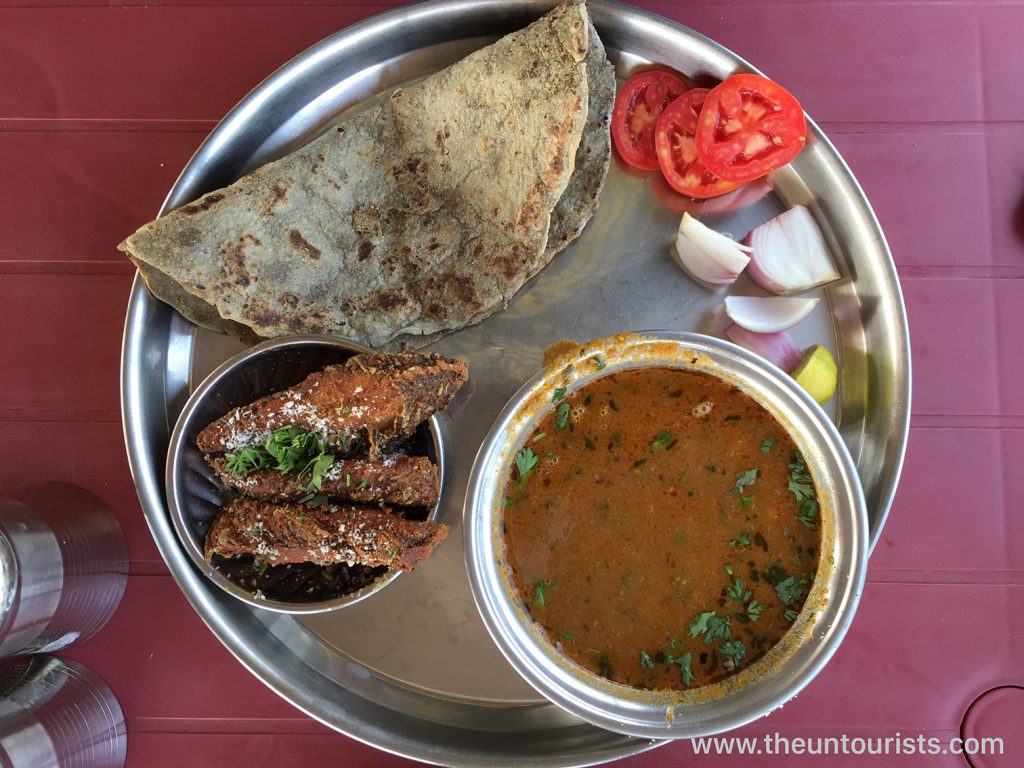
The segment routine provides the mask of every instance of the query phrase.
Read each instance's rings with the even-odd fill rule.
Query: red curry
[[[719,681],[756,661],[781,639],[799,613],[817,569],[820,542],[818,503],[810,473],[792,440],[769,412],[738,389],[708,374],[673,369],[646,368],[604,376],[567,395],[563,387],[552,392],[553,408],[516,456],[505,494],[505,534],[513,577],[523,603],[563,653],[587,669],[623,684],[646,689],[685,689]]]

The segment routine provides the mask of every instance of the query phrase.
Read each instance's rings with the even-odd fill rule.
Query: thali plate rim
[[[130,467],[148,525],[160,551],[179,586],[210,629],[242,664],[278,694],[312,717],[356,739],[387,751],[427,762],[456,761],[460,764],[508,764],[509,756],[469,750],[459,756],[443,735],[444,726],[436,725],[440,744],[425,745],[412,738],[399,738],[372,723],[339,721],[335,715],[346,712],[304,691],[284,676],[294,668],[282,672],[268,652],[248,644],[235,622],[244,618],[238,606],[227,609],[218,603],[215,585],[207,584],[181,551],[170,524],[161,481],[162,460],[155,474],[143,452],[151,450],[152,436],[147,436],[147,421],[139,414],[142,353],[140,346],[146,322],[162,309],[148,293],[139,275],[133,284],[126,320],[122,361],[122,413]],[[387,34],[392,25],[405,23],[423,14],[498,13],[509,15],[540,12],[554,3],[502,2],[495,0],[428,0],[386,11],[330,35],[281,67],[241,100],[214,129],[182,171],[161,208],[160,215],[184,201],[182,196],[211,159],[217,157],[219,143],[241,128],[260,105],[289,86],[294,87],[304,67],[318,58],[344,54],[343,49],[357,39]],[[838,166],[861,208],[884,259],[881,267],[895,303],[888,308],[900,322],[900,338],[895,340],[906,375],[904,381],[895,382],[898,402],[906,405],[897,418],[898,461],[889,487],[883,491],[882,513],[872,520],[871,545],[876,542],[892,504],[906,448],[910,410],[910,356],[906,314],[892,257],[875,216],[860,187],[838,152],[812,121],[809,128]],[[679,35],[727,61],[732,67],[755,71],[746,61],[695,31],[654,13],[608,0],[590,0],[592,15],[618,23],[625,19],[658,26],[666,34]],[[585,765],[633,755],[663,743],[627,737],[621,737],[587,754],[574,753],[518,756],[524,764]]]

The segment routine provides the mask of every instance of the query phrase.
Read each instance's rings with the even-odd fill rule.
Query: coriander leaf
[[[762,441],[760,448],[761,452],[766,453],[770,453],[774,447],[777,443],[777,438],[770,437]]]
[[[641,650],[640,655],[640,664],[642,668],[649,669],[653,669],[654,664],[652,659],[646,650]]]
[[[751,494],[740,498],[740,506],[744,509],[748,509],[754,502],[756,498],[755,494]]]
[[[742,492],[744,488],[754,484],[759,474],[759,469],[753,468],[745,471],[737,475],[735,486],[731,492],[734,495],[738,495]]]
[[[676,438],[666,431],[661,431],[651,444],[651,451],[656,453],[665,450],[671,449],[677,442]]]
[[[685,686],[688,686],[692,684],[694,679],[691,670],[691,653],[687,652],[677,659],[676,662],[680,667],[682,677],[682,681]]]
[[[728,542],[728,546],[736,548],[748,548],[751,544],[751,538],[749,534],[744,532]]]
[[[365,490],[368,486],[368,481],[365,477],[359,484],[357,487],[360,490]]]
[[[784,606],[788,607],[794,604],[803,598],[804,594],[803,588],[806,582],[806,579],[798,581],[795,576],[790,576],[775,584],[775,590]]]
[[[594,360],[595,366],[597,371],[603,370],[606,366],[606,362],[599,357],[595,357]]]
[[[248,446],[239,452],[226,454],[226,471],[233,475],[245,477],[257,470],[266,468],[272,465],[274,459],[263,446]]]
[[[733,577],[731,585],[726,590],[727,596],[742,602],[745,590],[745,586],[743,580],[738,577]]]
[[[798,504],[806,499],[816,499],[813,481],[801,454],[797,451],[792,454],[791,462],[787,467],[790,471],[788,487],[796,499]]]
[[[533,605],[538,608],[545,608],[546,604],[546,597],[547,593],[553,585],[552,581],[535,582],[533,594]]]
[[[574,637],[573,633],[566,631],[562,630],[558,630],[557,633],[561,638],[567,642],[574,642]]]
[[[570,404],[566,402],[562,402],[556,409],[555,427],[560,430],[565,430],[568,424],[570,410]]]
[[[300,477],[308,473],[311,477],[309,485],[319,491],[322,487],[322,482],[326,473],[333,464],[334,460],[333,455],[323,453],[310,461],[307,465],[299,474]]]
[[[740,640],[730,640],[721,644],[718,649],[721,654],[731,659],[737,667],[746,654],[746,645]]]
[[[819,506],[816,499],[808,498],[798,503],[798,511],[797,520],[811,530],[816,530],[817,526],[818,510]]]
[[[697,637],[703,633],[705,643],[710,644],[717,639],[727,639],[730,635],[729,616],[720,617],[713,611],[700,613],[687,628],[691,637]]]
[[[564,399],[567,391],[566,387],[562,386],[554,389],[551,400],[553,402]]]
[[[785,620],[790,622],[794,622],[798,616],[798,612],[793,609],[787,609],[784,613]]]
[[[517,486],[519,490],[523,489],[529,476],[538,462],[539,458],[528,446],[516,454],[515,459],[515,463],[519,476],[519,480]]]
[[[746,616],[751,621],[758,621],[765,607],[756,600],[752,600],[747,604],[746,611]]]

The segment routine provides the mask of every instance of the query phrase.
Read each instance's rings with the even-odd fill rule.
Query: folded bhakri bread
[[[348,337],[376,348],[424,344],[446,332],[478,321],[504,306],[510,297],[581,231],[596,206],[609,160],[608,116],[614,96],[614,75],[581,1],[563,3],[541,19],[411,87],[397,90],[373,107],[332,128],[302,148],[141,228],[119,246],[139,267],[151,291],[197,323],[225,332],[271,337],[293,333],[326,333]]]

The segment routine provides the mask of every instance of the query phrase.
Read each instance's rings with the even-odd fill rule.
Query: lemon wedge
[[[838,371],[836,363],[830,352],[823,345],[815,345],[805,351],[799,364],[791,374],[797,383],[802,387],[821,405],[827,403],[833,396],[837,387]]]

